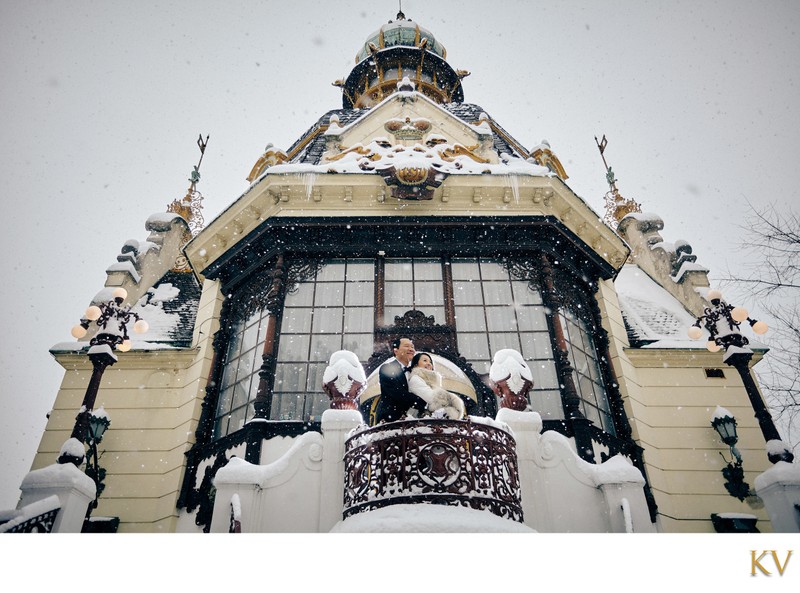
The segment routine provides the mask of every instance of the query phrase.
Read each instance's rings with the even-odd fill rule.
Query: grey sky
[[[206,221],[211,219],[247,188],[246,176],[268,142],[285,149],[326,111],[341,106],[340,91],[329,83],[348,74],[360,44],[383,23],[395,17],[397,2],[139,2],[6,0],[0,4],[0,130],[0,198],[3,207],[0,312],[3,320],[0,437],[0,509],[16,505],[19,482],[28,470],[63,373],[47,351],[56,342],[71,340],[69,330],[105,280],[105,271],[128,238],[145,239],[144,220],[185,192],[189,172],[199,156],[195,141],[199,133],[211,136],[201,171]],[[605,175],[593,136],[608,135],[607,158],[618,176],[620,191],[665,218],[664,240],[688,239],[699,259],[717,277],[736,263],[746,201],[785,208],[797,202],[793,174],[800,156],[797,58],[800,54],[800,5],[794,2],[691,1],[482,2],[405,0],[404,13],[428,29],[446,46],[450,65],[473,72],[464,82],[465,102],[479,104],[526,148],[547,139],[569,173],[567,184],[602,216]]]

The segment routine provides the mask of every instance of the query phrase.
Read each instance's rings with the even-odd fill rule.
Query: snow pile
[[[169,231],[175,219],[186,220],[180,215],[173,212],[158,212],[149,216],[145,224],[145,229],[149,231],[160,231],[164,232]]]
[[[163,283],[157,286],[149,288],[146,294],[132,307],[131,311],[137,314],[149,324],[149,329],[145,335],[147,342],[168,342],[172,340],[171,334],[173,329],[182,321],[178,313],[169,313],[164,308],[164,303],[176,299],[180,294],[180,290],[171,283]],[[138,350],[144,346],[137,340],[134,345]]]
[[[592,464],[584,462],[579,465],[594,481],[596,486],[600,486],[606,484],[631,483],[644,485],[645,481],[640,471],[632,464],[628,458],[618,454],[601,464]]]
[[[687,334],[687,329],[695,323],[695,317],[685,309],[678,300],[651,278],[640,268],[633,264],[625,264],[615,280],[615,285],[621,307],[627,323],[637,338],[650,343],[644,347],[659,348],[702,348],[705,344],[690,339]]]
[[[63,444],[59,452],[59,458],[65,455],[77,459],[82,459],[85,455],[85,449],[84,444],[74,437],[71,437]]]
[[[13,517],[6,522],[0,525],[0,533],[4,533],[17,526],[29,520],[54,510],[60,509],[61,505],[60,501],[57,495],[53,495],[32,503],[16,511],[13,511]]]
[[[61,464],[55,463],[46,467],[29,472],[22,481],[20,488],[24,491],[29,489],[60,488],[73,488],[81,492],[91,499],[96,497],[96,486],[95,481],[71,463]],[[83,455],[83,446],[81,446],[81,455]]]
[[[512,174],[536,176],[551,176],[549,169],[517,157],[511,156],[499,163],[482,163],[470,156],[470,151],[460,144],[441,142],[441,137],[424,145],[419,143],[413,146],[392,145],[383,138],[375,138],[366,145],[356,144],[327,162],[318,165],[307,163],[288,163],[275,165],[269,168],[266,174],[311,173],[382,173],[393,166],[397,169],[415,168],[430,169],[443,174]]]
[[[364,385],[367,383],[367,378],[357,356],[352,352],[344,350],[340,350],[332,354],[329,361],[329,366],[325,369],[322,381],[323,385],[335,380],[334,384],[339,393],[347,395],[355,380]]]
[[[778,439],[772,439],[766,442],[766,451],[769,457],[778,456],[782,456],[786,453],[790,453],[791,449],[786,442]]]
[[[530,527],[512,520],[499,517],[490,512],[461,507],[419,503],[421,504],[397,504],[353,515],[338,523],[331,529],[331,533],[499,533],[503,532],[524,533],[536,533]]]
[[[308,456],[314,460],[320,460],[322,456],[322,436],[316,432],[308,432],[296,438],[288,451],[276,461],[266,465],[252,464],[239,457],[232,457],[225,466],[218,470],[214,479],[214,484],[254,484],[264,487],[270,480],[287,472],[291,466],[295,457],[299,456],[302,450],[307,447],[309,448]]]
[[[512,392],[519,394],[525,386],[525,380],[529,381],[533,384],[533,377],[529,367],[520,353],[512,349],[500,349],[495,354],[490,369],[489,376],[492,381],[497,382],[507,379],[507,383]]]
[[[716,420],[721,419],[727,416],[727,417],[734,418],[733,414],[728,410],[718,405],[714,411],[711,418],[712,422]]]
[[[784,461],[780,461],[755,478],[754,485],[756,490],[760,491],[774,484],[790,484],[796,486],[800,486],[800,464],[796,463],[789,463]]]

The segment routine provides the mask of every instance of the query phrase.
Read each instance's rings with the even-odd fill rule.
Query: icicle
[[[506,181],[506,185],[511,188],[515,204],[518,205],[519,203],[519,179],[517,175],[504,174]]]
[[[310,201],[315,183],[316,183],[317,175],[316,173],[301,173],[299,174],[303,182],[305,187],[306,193],[306,197],[307,201]]]

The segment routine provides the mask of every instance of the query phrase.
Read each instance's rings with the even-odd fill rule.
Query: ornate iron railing
[[[515,440],[509,433],[492,425],[465,420],[422,419],[387,423],[359,432],[347,440],[345,454],[344,517],[394,504],[429,503],[468,507],[479,510],[487,510],[499,516],[521,522],[523,518]]]
[[[49,510],[37,516],[31,517],[24,521],[7,529],[5,533],[48,533],[52,532],[56,518],[61,507]]]

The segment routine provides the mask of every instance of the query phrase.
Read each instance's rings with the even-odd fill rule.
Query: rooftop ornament
[[[181,215],[187,222],[189,226],[190,236],[186,238],[187,242],[191,237],[196,235],[203,228],[204,220],[202,214],[202,205],[203,195],[195,188],[200,180],[199,169],[203,159],[204,153],[209,137],[203,140],[201,133],[198,138],[197,143],[201,153],[198,163],[194,166],[189,179],[190,185],[185,196],[181,199],[176,199],[168,206],[167,211]]]
[[[616,185],[617,180],[612,169],[607,163],[604,156],[604,152],[608,142],[604,134],[602,139],[598,141],[596,136],[595,138],[601,157],[606,168],[606,179],[610,189],[605,195],[605,204],[606,212],[603,219],[611,228],[616,228],[621,220],[627,215],[634,212],[641,212],[641,205],[633,200],[624,198],[620,193]]]
[[[765,322],[752,319],[745,308],[732,306],[722,299],[722,293],[718,290],[713,289],[708,292],[707,298],[711,304],[689,329],[687,333],[691,339],[698,340],[704,336],[703,327],[708,333],[707,349],[711,352],[717,352],[724,349],[723,362],[734,367],[740,375],[766,442],[768,459],[773,463],[780,461],[792,462],[794,457],[788,447],[782,440],[769,412],[766,407],[751,374],[749,364],[754,352],[748,347],[749,341],[740,331],[741,323],[747,321],[755,333],[761,335],[769,330]]]

